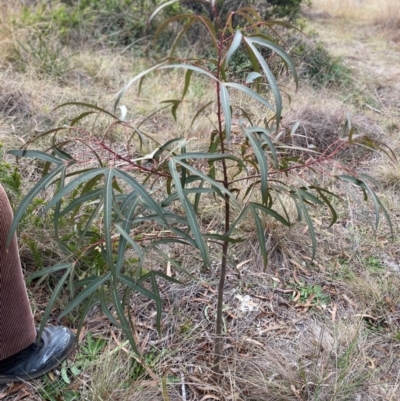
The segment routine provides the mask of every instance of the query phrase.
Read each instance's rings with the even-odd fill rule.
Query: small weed
[[[75,365],[82,370],[84,370],[92,364],[97,358],[100,352],[103,350],[107,343],[106,340],[99,338],[95,338],[89,331],[86,336],[86,344],[80,346],[78,354],[75,361]]]
[[[324,293],[323,289],[321,285],[317,285],[302,283],[297,283],[291,287],[294,289],[295,295],[292,297],[299,303],[304,304],[308,304],[311,302],[315,305],[326,305],[330,303],[330,298],[328,294]]]
[[[364,263],[368,271],[372,273],[381,273],[384,268],[380,259],[375,256],[370,256],[365,259],[365,263]]]

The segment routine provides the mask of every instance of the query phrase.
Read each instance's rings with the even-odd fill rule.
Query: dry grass
[[[399,5],[396,1],[388,0],[383,0],[379,1],[373,0],[314,0],[311,9],[313,15],[328,17],[342,18],[354,24],[362,24],[375,25],[379,30],[380,34],[384,37],[397,42],[400,40],[399,32],[400,24],[400,9]]]

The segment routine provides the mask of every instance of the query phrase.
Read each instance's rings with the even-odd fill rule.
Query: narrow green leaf
[[[154,274],[154,272],[150,272],[150,276],[152,285],[153,292],[156,296],[158,299],[156,302],[156,311],[157,309],[156,318],[156,326],[158,334],[161,336],[161,322],[162,308],[162,304],[159,291],[157,282],[156,277]]]
[[[164,8],[167,7],[172,4],[181,1],[179,0],[171,0],[162,4],[158,7],[156,9],[151,15],[148,20],[148,22],[151,22],[154,17]]]
[[[121,303],[117,289],[114,287],[112,290],[112,295],[113,305],[117,313],[119,319],[121,323],[122,329],[124,330],[124,334],[125,334],[129,341],[133,351],[138,355],[140,355],[140,353],[138,349],[132,333],[131,329],[127,320],[124,313],[124,309]]]
[[[107,263],[112,272],[113,272],[114,280],[116,280],[113,257],[112,231],[112,223],[113,201],[113,195],[112,182],[114,178],[113,169],[110,169],[105,172],[104,176],[103,199],[103,233],[105,241],[105,247],[107,258]]]
[[[32,199],[37,196],[40,191],[44,190],[53,179],[56,176],[61,172],[65,165],[60,165],[52,171],[46,176],[39,180],[37,184],[29,191],[27,195],[23,198],[14,214],[14,218],[10,227],[7,239],[7,245],[9,245],[20,221],[27,208],[31,205]]]
[[[175,184],[176,189],[182,205],[185,211],[188,221],[190,227],[192,232],[198,248],[202,256],[203,262],[205,266],[209,266],[209,257],[208,248],[202,236],[199,225],[197,221],[196,215],[192,205],[189,201],[185,193],[182,188],[180,178],[176,166],[176,161],[172,157],[169,162],[169,169]]]
[[[118,277],[120,282],[126,285],[132,289],[133,290],[156,302],[161,302],[161,299],[155,294],[148,290],[137,282],[137,281],[128,276],[123,274],[119,274]]]
[[[39,327],[38,337],[38,341],[40,341],[40,339],[51,312],[62,288],[70,273],[70,269],[72,268],[72,264],[70,264],[63,276],[59,280],[49,300],[45,311],[42,317],[40,326]]]
[[[97,188],[99,189],[92,190],[77,198],[74,198],[72,202],[67,205],[60,213],[60,216],[63,216],[78,207],[84,203],[87,207],[89,204],[88,202],[97,197],[103,192],[103,188]],[[74,215],[76,214],[77,210],[75,210]]]
[[[83,182],[88,180],[100,174],[106,174],[109,168],[95,168],[97,169],[92,169],[80,174],[77,178],[72,181],[56,194],[46,206],[43,211],[43,215],[45,213],[59,201],[68,194],[79,185]]]
[[[229,196],[236,205],[240,205],[236,198],[234,193],[233,193],[217,182],[210,177],[206,175],[199,170],[182,161],[183,160],[177,160],[174,158],[174,163],[176,162],[180,164],[188,170],[192,172],[194,174],[198,176],[208,183],[213,187],[223,193]],[[179,196],[179,192],[177,190],[178,194]]]
[[[251,39],[252,43],[256,43],[260,45],[268,48],[272,50],[276,53],[282,58],[289,68],[292,74],[295,81],[296,87],[297,90],[298,86],[298,77],[295,65],[294,65],[293,61],[285,50],[280,46],[273,42],[261,37],[263,35],[259,35],[257,36],[252,36]]]
[[[64,161],[54,156],[44,152],[36,150],[11,150],[6,153],[19,157],[22,157],[33,158],[56,164],[58,166],[64,164]]]
[[[245,164],[242,159],[238,157],[231,154],[218,153],[206,152],[188,152],[175,157],[176,160],[192,159],[196,160],[197,159],[216,160],[215,161],[224,159],[228,159],[236,162],[246,170],[247,173],[247,168]]]
[[[263,212],[264,213],[269,215],[284,225],[288,227],[292,226],[291,225],[290,222],[278,213],[270,208],[258,203],[252,202],[251,201],[251,205],[255,208]]]
[[[274,145],[274,144],[270,138],[270,132],[267,130],[261,127],[250,127],[246,129],[249,132],[253,132],[261,136],[261,137],[267,144],[271,152],[272,158],[272,162],[274,167],[277,169],[279,164],[275,146]],[[263,145],[262,143],[261,146]]]
[[[166,219],[161,208],[155,201],[147,192],[144,187],[140,184],[132,177],[129,174],[122,170],[116,169],[115,171],[115,175],[122,179],[128,184],[135,190],[137,191],[138,195],[140,195],[145,205],[152,210],[158,215],[160,216],[164,223],[168,224]]]
[[[60,264],[57,264],[51,267],[44,269],[39,270],[32,273],[27,277],[27,281],[30,282],[35,279],[61,270],[68,269],[71,267],[71,263],[64,263]]]
[[[261,66],[268,81],[270,87],[275,99],[275,103],[276,107],[275,111],[276,115],[276,123],[278,128],[280,122],[282,111],[282,97],[277,83],[274,75],[271,71],[266,62],[261,54],[256,48],[253,43],[253,38],[244,37],[244,39],[248,44]]]
[[[311,193],[303,187],[304,188],[299,188],[298,190],[302,195],[303,200],[307,200],[311,202],[312,203],[319,205],[323,205],[324,203]]]
[[[225,129],[226,137],[229,144],[230,142],[230,137],[232,126],[232,119],[230,102],[229,97],[229,93],[226,87],[222,84],[220,84],[220,99],[223,111],[225,118]]]
[[[169,56],[172,57],[174,54],[182,39],[186,33],[190,28],[196,21],[195,19],[191,19],[184,25],[180,31],[176,36],[172,45],[169,52]]]
[[[254,82],[254,80],[262,77],[263,76],[259,73],[257,72],[252,71],[254,72],[250,72],[247,76],[245,82],[247,84]]]
[[[257,213],[257,210],[251,203],[249,207],[252,212],[253,216],[256,226],[256,231],[264,264],[264,268],[266,268],[268,263],[268,256],[266,248],[266,241],[264,232],[264,228],[260,219]]]
[[[256,140],[252,134],[251,130],[245,130],[244,132],[250,142],[255,154],[257,160],[260,167],[261,181],[261,192],[263,204],[267,205],[268,199],[268,174],[269,170],[268,166],[268,162],[265,155],[263,150],[258,140]]]
[[[297,193],[299,202],[301,207],[307,224],[309,228],[311,238],[312,242],[312,259],[314,259],[316,254],[316,250],[317,244],[315,232],[314,227],[312,220],[309,215],[306,204],[305,204],[303,196],[305,191],[302,191],[299,189],[296,190]]]
[[[60,105],[53,109],[53,111],[57,110],[58,109],[69,105],[73,105],[86,107],[94,109],[108,115],[114,119],[118,120],[118,117],[104,109],[100,107],[89,103],[81,102],[67,102]]]
[[[330,193],[330,192],[318,187],[314,187],[314,188],[318,193],[323,200],[325,204],[329,209],[331,213],[332,217],[331,223],[330,224],[328,228],[329,228],[335,224],[337,222],[338,216],[336,211],[332,205],[328,198],[324,193],[324,192],[328,192],[328,193],[337,197],[335,194]]]
[[[100,299],[102,312],[103,312],[112,324],[119,328],[122,328],[121,324],[116,320],[109,310],[110,306],[107,302],[106,295],[104,287],[100,287]],[[110,299],[108,302],[111,303]]]
[[[214,75],[207,70],[203,68],[196,66],[188,64],[170,64],[172,65],[167,65],[159,67],[159,69],[160,69],[181,68],[189,70],[194,70],[192,71],[198,72],[207,76],[218,82],[220,82]]]
[[[58,225],[60,216],[61,200],[55,205],[55,207],[53,219],[53,223],[55,231],[55,237],[58,241],[59,240],[58,229]],[[67,166],[65,165],[61,172],[61,174],[59,184],[59,191],[60,189],[61,191],[64,186]]]
[[[91,283],[75,297],[65,309],[60,314],[58,320],[65,316],[69,313],[79,305],[80,305],[82,301],[88,297],[95,291],[101,288],[103,284],[111,279],[111,273],[107,273],[107,274],[97,277],[91,281]]]
[[[204,110],[209,106],[215,102],[213,101],[211,101],[207,103],[198,110],[192,119],[190,126],[191,128],[193,125],[193,124],[195,121]]]
[[[96,297],[96,293],[94,292],[86,303],[84,307],[80,313],[80,318],[78,323],[77,328],[76,338],[80,339],[80,334],[88,313],[89,313],[90,308],[94,305],[97,299]],[[73,374],[75,374],[74,371]],[[71,370],[72,372],[72,367]]]
[[[73,119],[70,124],[71,127],[75,126],[78,122],[87,116],[88,116],[97,112],[92,111],[87,111],[82,113],[78,116]]]
[[[114,225],[117,230],[121,235],[120,244],[122,241],[122,239],[131,245],[138,255],[139,259],[139,269],[143,265],[144,257],[143,258],[143,253],[140,246],[135,242],[133,240],[126,230],[131,225],[124,222],[125,227],[124,227],[117,223],[114,223]],[[120,262],[117,271],[119,272],[122,265]],[[119,256],[120,251],[123,256],[123,249],[119,250],[118,255]],[[132,216],[128,216],[126,217],[130,217]],[[134,211],[133,207],[132,210]]]
[[[132,84],[140,80],[144,77],[151,72],[156,70],[160,68],[161,65],[165,64],[168,60],[161,60],[160,62],[154,65],[148,69],[144,71],[143,71],[133,78],[115,95],[116,99],[114,105],[114,113],[116,113],[117,108],[122,97]],[[117,119],[117,117],[113,116],[113,117]]]
[[[183,92],[182,96],[182,100],[183,100],[188,90],[190,84],[191,78],[193,72],[192,70],[188,70],[185,75],[185,83]]]
[[[229,62],[232,56],[239,47],[243,36],[240,30],[237,30],[235,33],[234,37],[228,50],[225,58],[224,67],[229,65]]]
[[[259,94],[250,88],[247,87],[243,85],[231,82],[222,84],[228,87],[231,87],[240,91],[251,97],[275,112],[276,111],[274,107],[268,102],[268,100],[259,95]]]

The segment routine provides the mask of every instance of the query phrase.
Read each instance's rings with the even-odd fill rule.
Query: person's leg
[[[22,350],[35,341],[37,335],[27,293],[20,263],[17,241],[15,235],[9,247],[7,247],[6,241],[13,217],[11,208],[5,192],[0,183],[0,360],[4,359]]]
[[[7,238],[12,219],[12,210],[3,188],[0,183],[0,383],[6,383],[16,381],[23,381],[38,378],[56,367],[65,359],[72,350],[75,337],[71,330],[63,326],[45,327],[41,337],[40,346],[36,344],[37,335],[21,268],[18,247],[16,238],[14,235],[11,245],[7,247]]]

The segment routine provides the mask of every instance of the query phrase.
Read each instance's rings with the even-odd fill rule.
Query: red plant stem
[[[300,164],[277,171],[270,171],[269,175],[288,172],[289,171],[297,169],[309,168],[311,166],[317,164],[321,164],[322,162],[331,160],[343,147],[344,146],[339,146],[333,150],[330,154],[326,156],[322,156],[317,159],[314,159],[310,160],[303,164]],[[259,178],[262,176],[259,174],[255,174],[257,175],[248,176],[229,181],[229,185],[233,184],[233,183],[249,179],[255,178]],[[223,183],[222,179],[217,181]],[[349,170],[344,167],[343,165],[342,168],[347,169],[345,170]]]
[[[103,142],[99,142],[99,145],[109,152],[110,153],[119,160],[125,161],[127,163],[132,167],[139,170],[150,172],[157,175],[164,177],[170,177],[170,175],[165,173],[162,173],[156,170],[139,165],[138,164],[133,162],[129,159],[121,155],[114,151],[107,145]]]

